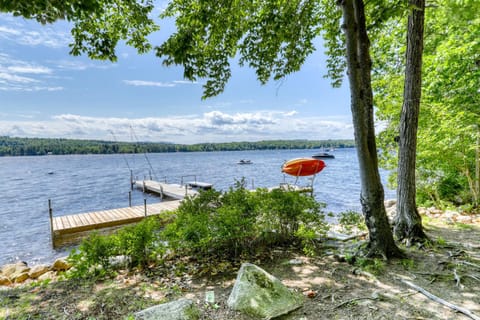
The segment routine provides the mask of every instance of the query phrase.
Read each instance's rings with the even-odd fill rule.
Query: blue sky
[[[114,63],[89,60],[86,56],[76,57],[70,56],[68,45],[71,41],[69,25],[64,22],[43,26],[35,22],[5,14],[0,14],[0,136],[94,139],[114,140],[113,132],[117,140],[132,141],[131,126],[139,140],[184,143],[242,141],[252,141],[278,139],[353,139],[350,108],[350,96],[346,82],[341,89],[333,89],[325,75],[325,60],[319,39],[317,50],[307,61],[300,72],[291,75],[281,81],[262,85],[257,81],[253,70],[233,64],[232,77],[223,94],[211,99],[201,101],[203,79],[195,83],[184,81],[181,67],[163,67],[153,52],[139,56],[134,49],[121,45],[118,49],[118,62]],[[160,23],[162,29],[151,38],[155,46],[172,32],[173,26],[171,22]]]

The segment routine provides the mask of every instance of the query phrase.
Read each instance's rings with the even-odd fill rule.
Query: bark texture
[[[346,35],[347,61],[348,76],[351,94],[351,106],[357,152],[358,156],[361,182],[361,194],[360,198],[362,209],[369,232],[368,255],[373,256],[381,255],[385,258],[389,258],[403,255],[394,242],[393,235],[388,220],[384,204],[384,190],[382,186],[378,169],[378,160],[374,128],[373,95],[371,84],[371,61],[369,49],[370,44],[366,29],[364,6],[363,0],[341,0],[340,4],[342,8],[344,21],[343,27]]]
[[[394,223],[394,233],[399,240],[403,240],[408,243],[427,239],[422,227],[421,217],[418,212],[416,204],[416,186],[415,175],[418,119],[420,110],[421,88],[423,41],[425,0],[409,0],[411,11],[408,20],[406,63],[404,92],[404,98],[401,115],[400,124],[400,134],[399,145],[397,203],[397,213]]]

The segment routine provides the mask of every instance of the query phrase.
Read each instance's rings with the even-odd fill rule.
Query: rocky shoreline
[[[71,264],[67,262],[66,258],[57,258],[52,265],[48,265],[42,264],[31,267],[30,268],[26,262],[19,262],[12,264],[6,264],[0,268],[0,287],[9,287],[21,284],[27,284],[34,281],[47,281],[56,280],[60,272],[63,272],[71,268]]]

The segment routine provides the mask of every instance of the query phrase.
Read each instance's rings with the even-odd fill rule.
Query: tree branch
[[[456,311],[464,314],[472,319],[476,320],[480,320],[480,317],[476,316],[474,313],[467,309],[455,305],[436,296],[422,288],[406,280],[400,279],[400,281],[417,291],[421,293],[430,299],[443,305]]]

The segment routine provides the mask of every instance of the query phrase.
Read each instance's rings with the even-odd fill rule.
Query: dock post
[[[148,199],[144,198],[144,214],[146,218],[147,216],[147,200]]]
[[[131,190],[133,190],[134,182],[133,174],[133,170],[130,170],[130,186]]]
[[[54,237],[53,222],[53,210],[51,204],[51,199],[48,199],[49,214],[50,222],[51,236],[52,246],[54,249],[55,245]]]
[[[132,193],[133,192],[129,191],[129,207],[133,206],[132,205]]]
[[[143,193],[145,193],[146,189],[145,181],[145,177],[144,176],[143,185]]]

